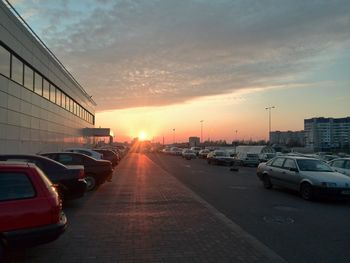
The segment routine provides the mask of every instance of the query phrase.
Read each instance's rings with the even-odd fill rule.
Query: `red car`
[[[39,168],[33,164],[29,163],[22,163],[0,162],[0,262],[5,261],[5,252],[8,248],[29,247],[53,241],[59,237],[66,229],[67,220],[62,210],[62,203],[54,186],[51,182]]]

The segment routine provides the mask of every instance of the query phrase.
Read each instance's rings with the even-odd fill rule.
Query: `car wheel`
[[[93,176],[89,175],[87,175],[85,179],[85,180],[87,183],[87,191],[91,191],[96,188],[96,180]]]
[[[306,200],[312,200],[313,198],[313,190],[312,186],[308,183],[303,183],[300,188],[300,193],[302,198]]]
[[[273,186],[270,179],[268,175],[264,175],[263,178],[263,185],[265,189],[271,189]]]

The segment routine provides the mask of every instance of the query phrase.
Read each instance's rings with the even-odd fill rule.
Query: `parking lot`
[[[350,214],[349,202],[320,201],[310,202],[303,200],[295,193],[281,189],[265,190],[256,176],[254,167],[240,167],[239,172],[232,172],[228,166],[209,165],[203,159],[185,160],[180,157],[157,154],[143,154],[131,153],[117,166],[113,178],[113,182],[104,184],[94,192],[88,192],[85,197],[69,202],[64,209],[69,221],[67,231],[55,242],[18,252],[14,256],[14,262],[285,262],[335,262],[348,262],[349,252],[350,231],[347,225]]]
[[[59,239],[51,243],[26,250],[20,253],[16,252],[15,262],[284,262],[278,255],[248,234],[183,185],[149,157],[142,154],[131,153],[118,165],[114,175],[113,182],[104,184],[96,191],[87,193],[85,197],[69,202],[65,208],[69,223],[67,230]]]
[[[265,190],[256,175],[256,167],[239,167],[239,172],[232,172],[229,167],[209,165],[205,160],[197,159],[189,161],[176,156],[149,154],[150,158],[161,166],[212,205],[249,233],[257,238],[280,255],[289,262],[348,262],[350,257],[348,246],[350,239],[350,229],[348,225],[348,219],[350,215],[350,202],[325,200],[311,202],[303,200],[297,193],[281,189]]]

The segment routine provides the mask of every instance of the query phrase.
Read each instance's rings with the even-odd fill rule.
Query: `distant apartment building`
[[[190,147],[199,146],[200,144],[200,138],[198,137],[189,137],[189,145]]]
[[[304,146],[305,144],[305,132],[303,131],[274,131],[270,133],[270,143],[273,144],[283,145],[300,146]]]
[[[306,147],[312,148],[316,151],[325,151],[335,149],[341,149],[350,150],[350,117],[340,118],[328,118],[320,117],[318,118],[304,119],[304,127],[306,139]]]

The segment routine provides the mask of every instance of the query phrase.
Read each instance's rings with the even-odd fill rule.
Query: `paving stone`
[[[61,262],[126,262],[223,262],[284,262],[281,258],[253,239],[227,222],[207,204],[199,198],[168,173],[142,154],[129,154],[117,167],[112,183],[106,183],[94,192],[90,192],[83,198],[68,204],[65,209],[69,222],[69,226],[66,232],[55,242],[27,250],[25,255],[17,258],[14,262],[48,262],[52,263]]]

